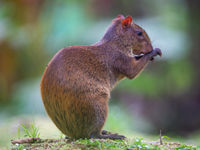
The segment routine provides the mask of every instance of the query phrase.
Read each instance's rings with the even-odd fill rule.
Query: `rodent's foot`
[[[125,139],[126,137],[122,135],[114,134],[101,134],[103,135],[99,135],[91,138],[102,139],[110,139],[114,140]],[[104,131],[106,130],[102,130]],[[106,132],[102,132],[104,133]]]
[[[102,137],[101,138],[109,139],[116,140],[121,139],[125,139],[126,137],[122,135],[114,134],[109,134],[107,135],[101,135]]]
[[[102,130],[101,134],[102,132],[102,136],[103,135],[113,134],[111,132],[104,130]]]
[[[69,137],[65,136],[65,139],[71,139]]]

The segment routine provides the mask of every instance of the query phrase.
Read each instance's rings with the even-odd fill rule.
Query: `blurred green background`
[[[0,149],[8,144],[10,139],[16,138],[17,134],[18,128],[21,123],[28,124],[33,121],[39,126],[42,137],[57,138],[60,134],[46,114],[41,100],[40,91],[40,80],[43,72],[46,66],[55,53],[60,49],[72,45],[89,45],[94,43],[101,39],[110,23],[118,14],[129,15],[133,16],[133,21],[143,27],[149,35],[152,41],[153,46],[161,48],[163,54],[163,58],[158,58],[153,62],[134,80],[125,79],[118,85],[112,93],[109,116],[105,128],[111,131],[121,133],[131,137],[139,135],[144,136],[157,137],[161,128],[164,135],[172,137],[192,143],[200,144],[200,86],[199,82],[200,72],[200,53],[199,49],[200,45],[199,38],[200,40],[200,1],[196,0],[154,0],[150,1],[146,0],[86,0],[82,1],[74,0],[0,0],[0,134]]]

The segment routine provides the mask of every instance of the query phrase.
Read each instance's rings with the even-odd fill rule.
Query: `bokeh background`
[[[0,148],[8,146],[9,140],[17,137],[18,128],[22,123],[27,125],[31,122],[35,122],[39,128],[41,133],[41,137],[56,138],[60,136],[60,134],[46,114],[41,100],[40,91],[40,80],[43,72],[46,66],[55,53],[60,49],[72,45],[89,45],[94,43],[101,39],[110,23],[118,14],[131,15],[135,23],[143,27],[149,35],[152,41],[153,46],[161,48],[163,53],[163,58],[158,58],[153,62],[134,80],[125,79],[118,85],[112,93],[112,97],[110,101],[110,110],[108,119],[105,128],[111,131],[120,133],[132,137],[138,136],[158,138],[160,128],[164,134],[178,140],[196,144],[200,143],[200,45],[200,1],[196,0],[98,0],[64,0],[0,0]]]

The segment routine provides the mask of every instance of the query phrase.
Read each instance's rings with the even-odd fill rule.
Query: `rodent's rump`
[[[96,44],[88,46],[73,46],[62,49],[54,56],[46,68],[41,81],[41,92],[43,103],[48,114],[57,127],[66,135],[72,138],[102,138],[121,139],[125,136],[102,132],[102,129],[106,120],[108,111],[108,102],[111,90],[112,90],[118,81],[126,77],[132,79],[137,76],[151,59],[158,55],[162,55],[159,49],[153,49],[149,38],[145,31],[140,27],[132,22],[132,17],[129,16],[125,18],[121,15],[115,18],[102,39]]]

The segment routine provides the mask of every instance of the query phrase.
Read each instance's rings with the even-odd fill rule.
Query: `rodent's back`
[[[75,92],[77,96],[79,92],[80,93],[100,87],[100,86],[106,88],[110,89],[108,65],[105,64],[104,60],[101,60],[99,56],[94,51],[97,49],[93,49],[89,47],[91,46],[75,46],[71,47],[65,48],[59,51],[53,58],[48,65],[46,69],[41,83],[46,82],[45,86],[54,86],[51,88],[56,88],[54,87],[65,89],[65,92],[69,92],[67,90],[74,92]]]

